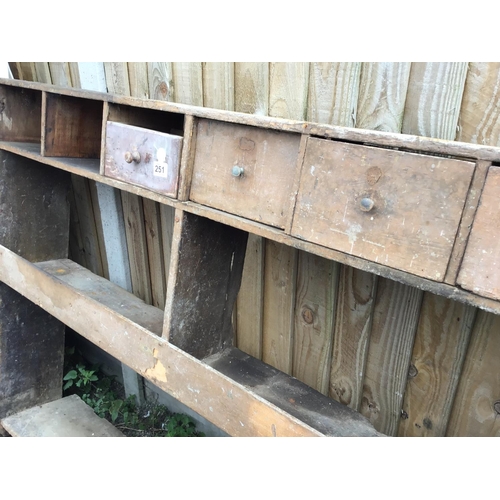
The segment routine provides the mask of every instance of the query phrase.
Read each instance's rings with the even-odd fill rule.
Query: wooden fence
[[[251,235],[248,243],[244,276],[234,316],[237,344],[242,350],[294,376],[327,395],[363,413],[383,434],[405,436],[500,436],[500,317],[444,298]],[[302,120],[500,146],[500,63],[39,63],[10,63],[14,77],[66,86],[92,88],[119,94]],[[122,191],[121,198],[132,291],[147,302],[163,309],[173,216],[169,208]],[[103,232],[105,221],[99,220],[97,185],[90,180],[73,178],[71,257],[96,273],[108,277],[112,256],[106,255]]]

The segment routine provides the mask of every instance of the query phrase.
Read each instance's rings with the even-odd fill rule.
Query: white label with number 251
[[[156,161],[155,163],[154,161],[153,171],[153,175],[155,176],[164,177],[168,177],[168,163],[166,162],[162,162]]]
[[[160,177],[168,177],[168,164],[166,161],[167,154],[165,148],[158,148],[156,154],[157,158],[154,163],[153,170],[153,175]]]

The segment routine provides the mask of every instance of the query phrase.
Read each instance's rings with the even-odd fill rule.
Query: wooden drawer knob
[[[233,166],[232,169],[232,175],[235,177],[242,177],[244,173],[244,168],[239,166]]]
[[[139,163],[141,159],[139,152],[136,150],[131,151],[133,152],[127,151],[124,156],[127,163],[133,163],[131,162]]]
[[[372,199],[368,198],[363,198],[360,203],[360,207],[362,211],[369,212],[374,206],[374,202]]]

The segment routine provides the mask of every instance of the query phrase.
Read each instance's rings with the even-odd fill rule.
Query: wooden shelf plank
[[[230,348],[203,361],[233,379],[244,386],[251,388],[253,392],[328,436],[375,436],[379,435],[363,416],[347,407],[327,397],[294,378],[234,348]],[[279,435],[276,429],[274,435]]]
[[[77,396],[73,395],[44,404],[40,406],[36,406],[2,419],[1,423],[11,436],[16,437],[125,437],[123,433],[106,420],[97,416],[90,406],[85,403]]]
[[[139,298],[109,281],[99,277],[83,267],[68,259],[58,260],[36,263],[35,266],[46,273],[57,277],[57,279],[69,286],[73,287],[104,306],[122,315],[128,319],[157,335],[161,335],[163,324],[163,310],[147,304]]]
[[[277,373],[272,372],[272,378],[278,383],[270,389],[246,386],[187,354],[128,317],[130,307],[123,304],[131,302],[145,311],[155,310],[115,285],[66,259],[37,264],[33,264],[0,245],[0,280],[30,300],[80,334],[109,353],[231,435],[240,436],[322,436],[325,425],[325,416],[310,409],[309,405],[320,396],[323,400],[321,412],[334,403],[322,395],[310,394],[311,390],[306,391],[292,379],[288,378],[286,385]],[[331,422],[332,432],[349,432],[353,435],[362,429],[365,434],[369,434],[370,426],[359,426],[359,417],[352,417],[356,427],[349,430],[345,419],[341,419],[343,427],[337,429],[336,422]],[[287,389],[280,395],[280,388],[288,385],[297,388],[295,402],[289,400]],[[262,363],[259,368],[267,378],[270,372]],[[304,417],[307,421],[295,417],[297,406]],[[378,435],[374,429],[371,435]]]
[[[228,122],[264,127],[270,129],[302,133],[328,138],[364,144],[393,147],[396,143],[403,150],[450,155],[450,156],[462,156],[467,159],[480,159],[492,161],[500,161],[500,147],[437,139],[408,134],[376,131],[315,123],[298,120],[271,117],[221,110],[151,99],[147,100],[131,97],[91,91],[12,79],[0,79],[0,85],[15,86],[58,94],[97,100],[137,107],[187,114],[202,118],[206,118]]]

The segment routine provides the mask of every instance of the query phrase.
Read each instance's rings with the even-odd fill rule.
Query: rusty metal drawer
[[[105,175],[120,180],[134,184],[171,197],[177,197],[178,182],[182,143],[182,137],[129,125],[108,121],[106,131]]]
[[[490,167],[470,234],[462,264],[457,281],[462,288],[492,299],[500,300],[500,239],[497,234],[500,226],[500,167]]]
[[[307,143],[296,206],[292,224],[292,235],[337,250],[436,281],[443,281],[451,254],[475,165],[471,162],[359,145],[309,138]]]
[[[190,199],[195,202],[280,228],[284,228],[293,188],[301,135],[257,128],[249,126],[239,125],[200,119],[197,126],[196,149]]]

